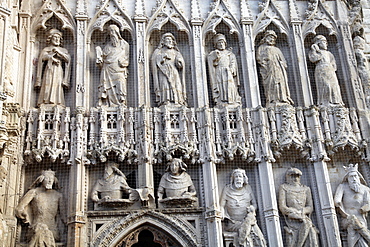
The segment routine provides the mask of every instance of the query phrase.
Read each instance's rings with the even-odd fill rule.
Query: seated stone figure
[[[220,203],[222,217],[225,221],[224,227],[224,231],[236,233],[236,238],[234,242],[234,246],[241,246],[245,247],[250,246],[267,246],[263,235],[257,223],[256,214],[256,210],[257,206],[251,187],[248,183],[248,178],[244,169],[236,169],[232,172],[231,179],[231,183],[225,186],[222,192]]]
[[[130,203],[131,199],[133,201],[131,195],[133,191],[129,186],[126,181],[126,177],[118,168],[119,164],[112,162],[108,162],[105,167],[104,177],[98,180],[93,188],[91,196],[92,200],[99,205],[110,206],[119,206],[118,204]],[[130,199],[124,198],[124,194],[128,195]],[[94,207],[98,210],[100,208]]]
[[[197,201],[196,195],[196,191],[194,185],[190,176],[185,172],[187,167],[185,163],[180,159],[176,158],[169,162],[167,167],[166,172],[161,178],[157,193],[160,206],[164,206],[163,204],[174,207],[186,207],[193,206]]]
[[[334,203],[338,211],[342,217],[340,222],[343,228],[347,229],[347,246],[352,247],[368,247],[370,242],[370,232],[367,225],[366,217],[370,209],[370,188],[367,186],[364,178],[358,170],[358,165],[349,164],[349,166],[345,167],[346,173],[341,184],[337,187],[334,198]]]
[[[300,177],[302,176],[302,172],[296,168],[289,168],[286,173],[286,182],[279,187],[279,208],[283,215],[284,215],[287,226],[285,226],[287,247],[301,246],[314,247],[319,246],[318,239],[318,231],[310,219],[310,215],[313,211],[313,203],[310,188],[300,183]]]
[[[57,191],[58,187],[58,181],[55,176],[55,172],[50,170],[46,170],[34,181],[29,190],[21,199],[15,210],[16,216],[24,221],[24,223],[29,224],[33,232],[33,234],[28,246],[33,247],[37,247],[41,246],[48,247],[56,247],[55,243],[60,240],[60,234],[57,222],[58,215],[62,221],[66,222],[65,218],[66,210],[62,194]]]

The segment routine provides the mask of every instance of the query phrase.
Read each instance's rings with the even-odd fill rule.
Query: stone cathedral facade
[[[368,246],[370,234],[366,219],[370,208],[370,166],[370,73],[368,61],[370,57],[370,2],[365,0],[241,0],[1,0],[0,8],[0,246],[152,246],[165,247],[328,246]]]

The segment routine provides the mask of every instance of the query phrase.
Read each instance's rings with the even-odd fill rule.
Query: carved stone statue
[[[7,247],[6,243],[8,230],[7,224],[3,217],[3,209],[4,205],[0,204],[0,247]],[[0,187],[2,187],[7,175],[7,173],[4,167],[2,166],[0,166]]]
[[[268,105],[272,103],[285,103],[292,104],[294,103],[290,97],[290,93],[288,84],[287,67],[287,63],[281,50],[275,46],[277,35],[273,30],[267,30],[264,37],[261,41],[261,44],[258,48],[256,57],[258,62],[260,65],[260,72],[263,80],[263,84],[266,98],[266,104]]]
[[[311,62],[316,64],[315,71],[315,78],[317,90],[317,104],[319,105],[328,106],[332,104],[337,105],[343,105],[340,88],[336,73],[337,68],[335,59],[333,55],[330,51],[327,51],[327,42],[326,38],[322,35],[318,35],[313,39],[313,43],[309,52],[309,59]]]
[[[36,247],[40,246],[53,247],[55,246],[55,242],[60,240],[60,233],[58,228],[57,219],[58,215],[65,224],[65,218],[66,210],[62,193],[57,191],[59,184],[58,180],[55,176],[55,172],[50,170],[45,170],[32,184],[29,191],[23,196],[15,210],[16,216],[21,219],[26,223],[30,225],[30,227],[33,231],[33,235],[29,243],[29,247]]]
[[[361,37],[360,36],[356,36],[353,40],[353,46],[354,46],[358,72],[365,92],[367,105],[370,106],[370,68],[368,59],[364,53],[366,41]]]
[[[334,198],[334,202],[342,218],[341,223],[344,228],[347,229],[347,239],[348,247],[354,247],[356,246],[367,247],[370,242],[370,232],[367,227],[366,217],[370,209],[370,188],[368,187],[362,175],[358,171],[358,165],[349,164],[349,166],[345,167],[346,173],[341,184],[337,187]]]
[[[97,58],[96,61],[97,65],[101,68],[100,84],[98,88],[99,92],[99,105],[115,106],[122,105],[126,105],[127,89],[127,82],[129,59],[129,44],[120,36],[119,28],[115,25],[110,25],[108,29],[110,40],[102,50],[100,46],[96,47]]]
[[[286,182],[279,187],[279,208],[284,216],[287,226],[285,226],[287,247],[301,246],[310,247],[319,247],[318,235],[318,231],[310,219],[310,215],[313,211],[313,202],[310,188],[300,183],[300,179],[303,173],[299,169],[295,168],[289,168],[286,173]]]
[[[50,44],[41,51],[38,62],[37,73],[35,88],[40,88],[40,92],[38,101],[38,105],[45,104],[61,105],[65,105],[65,102],[63,88],[69,88],[70,68],[70,62],[71,58],[66,48],[61,47],[63,39],[62,38],[62,34],[59,30],[55,29],[51,29],[49,32],[49,35],[45,43]]]
[[[187,166],[181,159],[175,158],[170,162],[169,162],[167,167],[166,172],[162,177],[159,185],[157,194],[159,203],[170,204],[173,206],[191,206],[197,202],[196,191],[194,185],[190,176],[186,171]]]
[[[257,205],[251,187],[248,183],[248,178],[244,169],[236,169],[232,171],[231,179],[231,183],[225,186],[222,192],[220,203],[222,217],[225,221],[224,230],[237,233],[237,238],[234,244],[236,246],[267,246],[265,239],[257,223],[256,214]]]
[[[240,84],[238,74],[238,67],[236,58],[235,54],[230,50],[232,48],[226,49],[227,44],[225,36],[222,34],[217,34],[214,39],[214,46],[215,50],[209,53],[208,58],[209,73],[213,95],[213,98],[216,104],[241,104],[241,98],[238,92],[238,87]]]
[[[125,175],[118,169],[119,164],[112,162],[108,162],[105,167],[104,177],[98,180],[93,188],[92,192],[91,197],[94,202],[112,202],[117,201],[123,199],[124,193],[130,195],[132,190],[127,183]]]
[[[152,53],[151,63],[153,76],[154,88],[156,97],[156,101],[160,105],[172,103],[180,105],[186,105],[186,95],[185,72],[185,62],[182,55],[179,51],[174,35],[170,33],[165,33],[161,38],[160,46]]]

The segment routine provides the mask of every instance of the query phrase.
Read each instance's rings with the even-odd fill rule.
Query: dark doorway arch
[[[154,242],[154,236],[152,232],[148,230],[144,230],[140,232],[138,236],[138,243],[132,245],[132,247],[163,247],[161,244],[157,243]]]

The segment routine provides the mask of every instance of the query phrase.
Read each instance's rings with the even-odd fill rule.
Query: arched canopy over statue
[[[151,63],[153,78],[154,89],[156,98],[156,102],[160,105],[172,104],[179,105],[187,105],[186,101],[187,99],[186,93],[185,68],[185,61],[177,46],[175,36],[171,33],[166,33],[162,35],[160,43],[157,49],[153,53],[151,59]]]
[[[238,91],[238,87],[240,86],[238,71],[238,66],[235,54],[231,50],[231,48],[227,49],[227,44],[226,37],[222,34],[217,34],[214,38],[213,42],[215,50],[211,51],[208,55],[208,61],[209,73],[212,91],[213,99],[217,105],[228,104],[241,104],[241,98]]]
[[[40,92],[38,100],[38,107],[42,104],[65,105],[65,101],[63,88],[69,88],[71,58],[67,50],[61,46],[63,41],[62,34],[58,29],[50,29],[46,43],[49,45],[42,50],[39,56],[35,88],[40,88]]]

